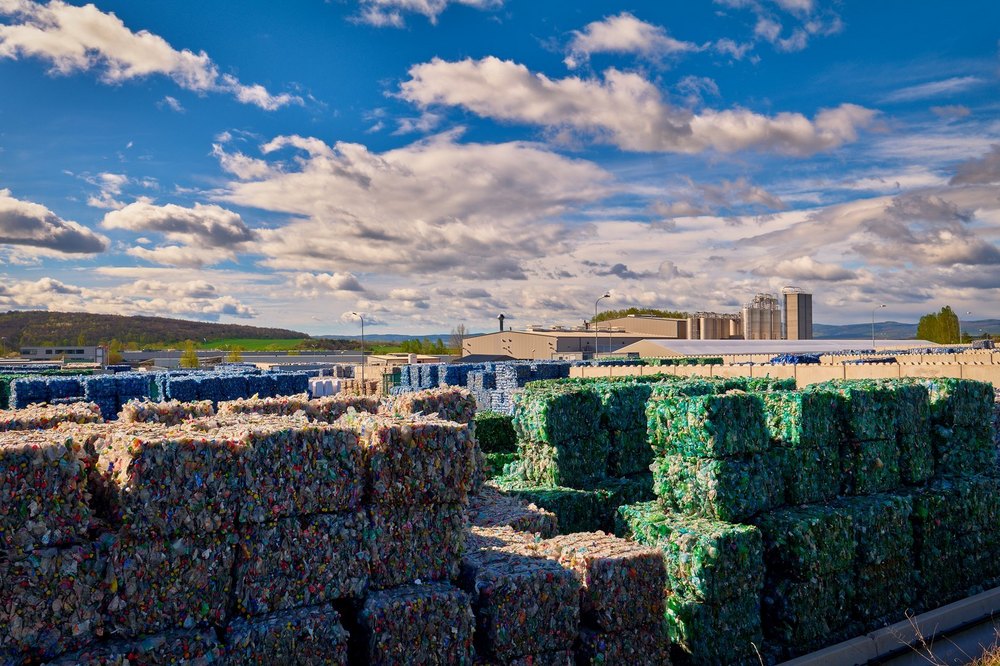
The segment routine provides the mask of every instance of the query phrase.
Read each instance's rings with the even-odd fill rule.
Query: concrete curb
[[[905,620],[878,630],[786,662],[782,666],[855,666],[875,660],[887,659],[918,644],[922,638],[929,643],[936,637],[989,619],[1000,612],[1000,586],[922,614],[910,620]]]

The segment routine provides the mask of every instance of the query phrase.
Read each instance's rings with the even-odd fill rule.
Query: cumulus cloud
[[[776,50],[784,52],[796,52],[806,48],[811,38],[815,36],[827,36],[839,33],[843,28],[843,23],[838,14],[830,9],[821,10],[813,0],[774,0],[773,4],[756,0],[714,0],[719,4],[735,9],[746,9],[752,11],[756,18],[754,29],[755,41],[769,42]],[[716,41],[715,48],[721,52],[731,51],[734,44],[730,39]],[[776,7],[784,14],[772,10]],[[753,43],[749,43],[743,46],[752,47]],[[785,25],[790,18],[791,26]],[[733,54],[738,59],[743,56]]]
[[[0,245],[23,246],[53,251],[60,254],[93,254],[105,251],[108,246],[108,239],[77,223],[63,219],[43,205],[14,198],[9,190],[0,188]]]
[[[696,113],[670,105],[652,83],[638,74],[607,69],[601,79],[572,77],[556,79],[530,72],[526,66],[492,57],[449,62],[438,59],[413,66],[401,88],[401,97],[422,107],[455,106],[495,120],[537,125],[555,133],[570,132],[630,151],[696,153],[711,150],[728,153],[744,150],[763,150],[804,156],[856,141],[859,130],[871,124],[877,112],[851,103],[819,111],[812,120],[799,113],[780,113],[770,117],[739,108],[719,111],[706,109]]]
[[[115,198],[120,195],[124,186],[130,181],[126,174],[101,173],[95,178],[88,180],[99,187],[99,194],[89,196],[87,204],[92,207],[113,210],[119,209],[127,205]]]
[[[650,207],[653,213],[665,219],[711,215],[734,215],[752,212],[784,210],[787,205],[777,196],[741,177],[734,180],[723,180],[718,184],[698,183],[688,180],[687,191],[678,200],[667,202],[656,202]]]
[[[813,281],[841,281],[854,279],[856,276],[855,272],[836,264],[819,262],[808,256],[803,256],[792,259],[787,259],[774,263],[767,263],[753,269],[752,274],[760,276],[773,276],[788,280]]]
[[[360,13],[355,18],[360,22],[379,27],[401,27],[405,25],[404,14],[413,13],[425,16],[432,24],[436,24],[439,15],[451,4],[458,4],[484,10],[499,8],[503,5],[503,0],[360,0]]]
[[[456,143],[457,135],[452,132],[379,154],[360,144],[338,143],[331,146],[313,137],[280,136],[262,145],[262,153],[270,158],[267,175],[230,182],[217,196],[228,202],[297,217],[282,228],[262,230],[253,246],[267,266],[280,269],[324,271],[362,270],[405,275],[445,275],[497,279],[524,279],[524,260],[546,255],[589,233],[586,226],[570,228],[558,220],[562,215],[605,195],[611,176],[590,162],[570,159],[532,144],[516,142],[496,144]],[[279,159],[291,150],[294,159]]]
[[[195,204],[191,209],[174,204],[156,205],[148,201],[139,201],[106,214],[101,224],[106,229],[121,229],[139,233],[152,231],[161,233],[171,240],[182,241],[188,244],[199,244],[210,247],[229,247],[253,240],[256,235],[244,222],[239,214],[216,205]]]
[[[1000,144],[994,144],[989,151],[981,158],[967,161],[959,165],[954,176],[950,181],[953,185],[976,184],[986,184],[1000,182]]]
[[[678,40],[670,36],[665,28],[645,22],[625,11],[620,14],[589,23],[582,31],[574,31],[574,35],[568,47],[568,54],[565,61],[568,67],[573,68],[587,61],[592,54],[599,53],[634,54],[648,60],[658,60],[672,55],[701,50],[697,44]]]
[[[293,282],[298,293],[308,297],[317,297],[326,294],[341,292],[364,292],[365,290],[356,276],[350,273],[335,272],[333,273],[299,273],[294,276]]]
[[[272,110],[291,104],[302,104],[302,98],[285,93],[273,95],[260,85],[245,85],[231,75],[220,73],[217,66],[204,51],[198,53],[173,48],[165,39],[146,30],[133,32],[115,14],[102,12],[92,4],[77,6],[58,0],[43,4],[29,0],[0,0],[0,17],[8,17],[9,23],[0,25],[0,58],[37,58],[49,62],[53,72],[64,75],[79,71],[98,70],[106,83],[115,84],[152,75],[166,75],[182,88],[200,93],[217,92],[232,94],[241,102]]]

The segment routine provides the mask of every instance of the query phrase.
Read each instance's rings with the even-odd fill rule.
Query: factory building
[[[707,312],[699,312],[687,319],[687,332],[686,339],[693,340],[736,339],[742,339],[742,327],[741,314],[723,314]]]
[[[601,330],[568,330],[555,327],[547,329],[534,327],[526,331],[504,331],[465,338],[463,342],[463,356],[476,355],[504,355],[519,359],[547,360],[591,358],[595,352],[600,355],[617,352],[624,347],[645,339],[656,339],[657,335]]]
[[[751,300],[743,306],[742,313],[743,337],[747,340],[775,340],[782,339],[782,315],[779,301],[773,294],[759,293]]]
[[[812,305],[812,295],[796,287],[789,287],[782,288],[785,339],[792,340],[808,340],[813,338]]]

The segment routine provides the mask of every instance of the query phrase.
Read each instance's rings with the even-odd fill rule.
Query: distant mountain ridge
[[[310,338],[308,334],[287,329],[204,322],[158,317],[36,311],[10,311],[0,314],[0,336],[6,338],[6,347],[53,345],[93,345],[116,339],[124,343],[173,343],[188,340],[235,338],[270,339]]]
[[[836,325],[814,323],[813,328],[814,339],[870,339],[872,334],[872,325],[869,323]],[[880,339],[916,339],[917,324],[891,321],[875,322],[875,338]],[[977,337],[985,333],[996,335],[1000,334],[1000,319],[986,319],[982,320],[961,321],[962,332],[966,335]]]

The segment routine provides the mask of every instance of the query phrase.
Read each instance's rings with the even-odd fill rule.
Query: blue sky
[[[501,310],[514,325],[580,323],[606,289],[614,295],[607,307],[639,306],[732,312],[756,293],[794,284],[814,294],[816,322],[865,322],[875,304],[885,303],[884,318],[909,322],[946,304],[974,319],[1000,315],[1000,7],[996,2],[832,2],[821,0],[719,0],[694,3],[535,2],[526,0],[306,0],[294,3],[101,1],[95,4],[0,0],[0,309],[50,309],[157,315],[287,327],[312,333],[357,333],[356,310],[384,331],[438,333],[463,323],[471,330],[491,330]]]

